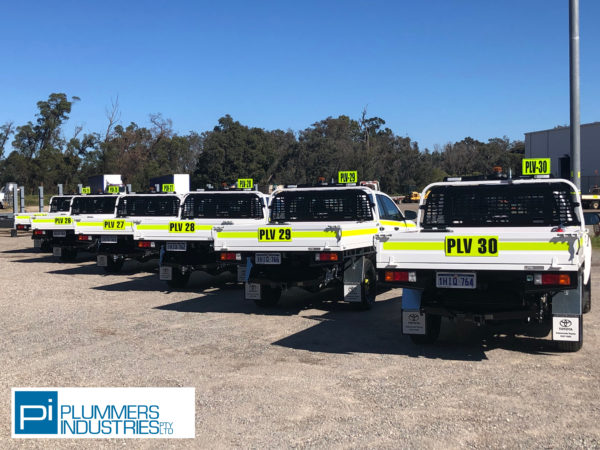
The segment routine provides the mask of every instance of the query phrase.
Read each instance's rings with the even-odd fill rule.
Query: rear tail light
[[[138,248],[154,248],[155,246],[155,242],[151,241],[138,241],[137,246],[138,244]]]
[[[33,234],[37,236],[45,235],[46,233],[46,231],[44,230],[35,230],[34,229]]]
[[[90,235],[78,235],[78,241],[90,241],[92,240],[92,236]]]
[[[18,230],[25,230],[25,225],[19,224],[16,226],[17,231]]]
[[[330,252],[320,252],[322,253],[317,253],[315,256],[315,261],[326,262],[334,262],[339,261],[339,257],[338,253]]]
[[[571,283],[570,274],[534,274],[534,285],[556,285],[569,286]]]
[[[385,282],[417,282],[416,272],[400,271],[385,271]]]
[[[232,261],[236,260],[237,261],[241,261],[241,253],[229,252],[221,252],[220,255],[220,260],[223,261]]]

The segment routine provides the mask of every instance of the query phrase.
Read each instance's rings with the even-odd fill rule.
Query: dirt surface
[[[0,448],[25,447],[216,447],[372,447],[445,448],[462,447],[555,448],[600,446],[600,379],[598,283],[600,276],[594,275],[592,311],[584,317],[584,349],[571,355],[555,352],[546,329],[519,327],[481,327],[443,322],[441,339],[435,346],[417,347],[400,334],[400,289],[381,293],[373,310],[364,313],[342,304],[319,302],[320,298],[296,290],[285,295],[279,307],[265,311],[242,299],[242,291],[226,276],[215,278],[195,274],[188,289],[169,293],[149,264],[142,267],[129,263],[129,272],[107,276],[89,259],[66,264],[58,262],[50,255],[32,251],[30,237],[9,238],[6,230],[0,230],[0,340],[0,383],[2,387],[0,414]],[[100,441],[10,440],[10,388],[34,386],[190,386],[196,389],[196,439],[179,441],[109,440]]]

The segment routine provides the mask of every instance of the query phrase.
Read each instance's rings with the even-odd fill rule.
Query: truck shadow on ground
[[[477,327],[471,324],[443,321],[440,337],[436,343],[428,345],[419,345],[412,342],[409,336],[402,336],[400,328],[400,302],[386,301],[376,303],[376,309],[364,313],[363,317],[354,317],[337,313],[332,313],[310,318],[317,321],[316,325],[273,343],[275,345],[314,352],[329,353],[373,353],[403,355],[416,358],[475,361],[487,360],[487,351],[499,349],[531,354],[550,354],[553,350],[552,342],[540,338],[547,335],[547,330],[537,337],[531,336],[533,330],[523,327]]]
[[[23,248],[7,250],[2,251],[3,254],[40,254],[44,253],[40,250],[36,248],[30,247],[26,248]]]
[[[184,292],[195,293],[202,292],[208,289],[218,288],[225,292],[233,289],[238,290],[240,286],[234,282],[233,274],[225,273],[215,276],[202,272],[194,272],[186,286],[181,288],[172,288],[164,281],[160,280],[157,271],[157,267],[148,266],[146,272],[153,271],[149,275],[143,276],[131,277],[132,273],[138,273],[142,270],[136,270],[128,273],[106,274],[107,275],[129,277],[126,281],[119,282],[113,284],[94,287],[95,290],[110,291],[124,291],[122,292],[137,291],[145,292],[154,291],[162,291],[167,293],[174,292]],[[103,274],[104,272],[101,268],[97,268],[96,274]]]
[[[397,298],[377,301],[372,310],[360,311],[354,305],[320,300],[328,297],[308,293],[283,296],[279,305],[273,308],[259,308],[251,301],[243,300],[243,291],[225,293],[221,291],[206,293],[204,296],[156,307],[156,309],[189,313],[232,313],[237,314],[293,316],[308,310],[316,310],[314,314],[301,316],[316,323],[312,326],[272,343],[274,345],[313,352],[346,354],[359,353],[402,355],[418,358],[470,361],[480,361],[488,359],[486,353],[495,349],[500,349],[538,355],[554,354],[553,343],[545,338],[550,330],[546,325],[507,324],[478,327],[469,323],[456,323],[444,319],[439,340],[433,345],[418,345],[413,343],[409,337],[401,335],[401,300]]]
[[[63,275],[85,275],[126,276],[138,273],[156,273],[158,268],[157,263],[150,261],[143,263],[136,261],[126,261],[121,271],[116,273],[107,272],[103,267],[98,266],[95,260],[93,263],[81,265],[74,267],[49,271],[47,273]],[[75,264],[79,264],[79,261],[74,261]]]

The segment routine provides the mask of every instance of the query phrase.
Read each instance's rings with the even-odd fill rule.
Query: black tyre
[[[261,285],[261,298],[254,300],[255,304],[260,307],[271,307],[276,305],[279,301],[283,290],[279,287],[274,288],[266,285]]]
[[[371,309],[375,302],[377,293],[377,280],[376,273],[375,269],[371,260],[367,259],[366,258],[364,268],[364,278],[361,284],[361,308],[365,310]]]
[[[191,273],[190,271],[182,272],[173,267],[172,274],[172,279],[167,281],[167,285],[172,288],[182,288],[186,286],[189,280]]]
[[[426,334],[422,335],[411,334],[410,337],[413,343],[421,345],[426,344],[433,344],[438,338],[440,333],[441,325],[441,316],[435,315],[427,314],[426,319]]]
[[[59,259],[64,262],[71,262],[75,260],[77,256],[77,251],[78,250],[74,249],[63,248],[60,256]]]
[[[558,350],[562,352],[575,352],[579,351],[582,347],[583,342],[581,341],[576,342],[568,341],[556,341],[556,345]]]
[[[105,272],[110,273],[119,273],[122,269],[124,262],[124,258],[120,258],[114,259],[109,255],[107,258],[107,266],[104,267]]]
[[[49,240],[43,239],[42,238],[40,249],[41,251],[46,253],[50,253],[53,251],[52,246]]]
[[[584,285],[583,290],[582,308],[582,312],[585,314],[591,311],[591,284],[592,286],[591,273],[587,284]]]

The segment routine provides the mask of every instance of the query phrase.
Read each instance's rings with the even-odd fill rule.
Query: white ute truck
[[[160,223],[164,220],[176,220],[178,215],[183,196],[175,194],[130,194],[122,195],[117,201],[116,215],[93,223],[77,223],[76,234],[92,235],[95,240],[99,238],[97,254],[97,265],[104,268],[106,272],[115,273],[120,271],[126,259],[132,259],[142,262],[159,257],[160,247],[154,243],[147,245],[141,241],[134,241],[134,223],[143,223],[149,226]]]
[[[215,251],[220,253],[220,259],[230,260],[246,266],[245,297],[264,307],[275,305],[279,300],[283,290],[295,286],[315,291],[328,286],[337,286],[340,300],[357,303],[366,308],[370,308],[376,297],[376,281],[374,235],[384,229],[403,231],[414,228],[416,224],[406,219],[390,197],[368,186],[344,185],[319,185],[307,187],[289,186],[274,192],[271,198],[269,223],[263,224],[215,227]]]
[[[93,240],[97,241],[97,264],[109,273],[116,273],[120,271],[126,259],[132,259],[142,262],[159,257],[160,246],[155,243],[134,242],[134,223],[142,223],[150,226],[170,220],[174,220],[178,217],[183,195],[189,191],[189,174],[172,174],[150,179],[149,184],[154,191],[150,193],[142,194],[129,193],[120,196],[117,202],[116,211],[114,217],[107,217],[100,221],[88,223],[81,222],[77,223],[76,233],[91,236]],[[113,186],[108,188],[118,192],[118,188]]]
[[[564,179],[529,179],[466,180],[435,183],[424,188],[418,218],[419,231],[412,233],[381,233],[378,237],[377,267],[381,282],[404,288],[402,303],[402,330],[416,343],[433,343],[438,337],[442,318],[471,320],[480,325],[489,321],[511,320],[546,323],[552,326],[552,337],[561,351],[578,351],[583,343],[583,314],[591,309],[591,242],[585,227],[580,197],[574,184]]]
[[[213,249],[213,228],[234,224],[252,226],[258,224],[265,224],[268,216],[268,196],[258,191],[233,189],[220,191],[198,191],[187,194],[183,201],[179,218],[157,218],[151,223],[145,220],[134,223],[134,237],[139,244],[148,247],[153,245],[161,248],[160,263],[160,279],[167,282],[170,287],[184,287],[193,271],[205,271],[211,274],[216,274],[228,270],[236,269],[235,261],[226,259],[218,261]]]
[[[71,201],[73,197],[72,195],[67,195],[57,196],[52,196],[50,200],[48,213],[36,213],[27,215],[19,220],[20,216],[17,216],[15,220],[15,228],[18,230],[23,229],[27,230],[32,228],[33,221],[37,219],[37,224],[36,228],[32,233],[32,238],[34,241],[34,248],[39,248],[43,251],[52,251],[52,247],[51,243],[52,239],[51,233],[45,229],[47,224],[54,224],[54,217],[68,215],[70,208]]]
[[[82,234],[80,228],[90,228],[102,223],[106,219],[115,218],[116,201],[120,195],[106,194],[100,194],[98,195],[87,195],[75,196],[71,203],[70,215],[61,219],[64,221],[70,220],[72,224],[71,229],[66,229],[66,235],[60,240],[53,239],[53,254],[64,260],[74,260],[79,251],[87,251],[96,253],[99,240],[99,236],[90,234]],[[53,236],[56,237],[57,231],[53,231]],[[61,220],[59,217],[54,220]],[[55,228],[60,225],[54,225]]]

